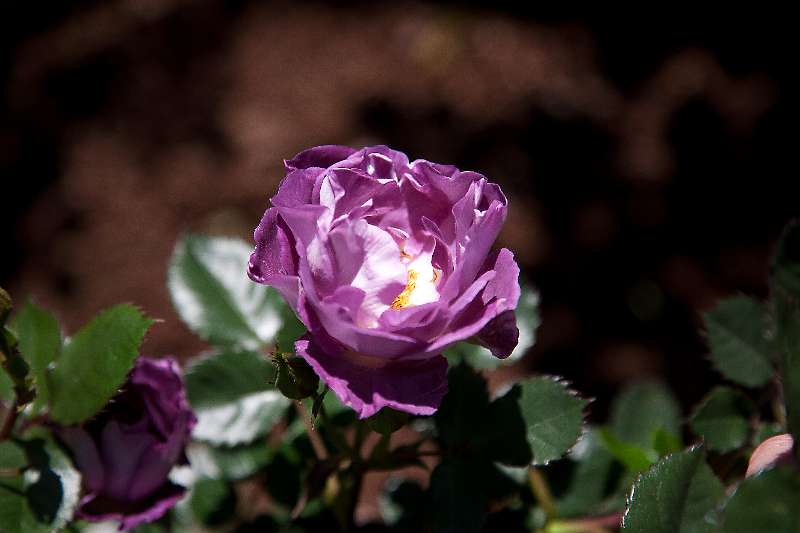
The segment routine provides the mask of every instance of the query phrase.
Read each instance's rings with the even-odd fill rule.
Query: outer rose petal
[[[82,474],[84,484],[88,490],[93,491],[101,490],[103,486],[105,478],[103,464],[94,441],[87,431],[80,427],[73,426],[67,427],[59,428],[58,435],[71,450],[75,459],[76,465]]]
[[[500,358],[505,358],[511,355],[514,349],[518,345],[519,332],[516,322],[515,314],[513,310],[507,310],[494,318],[477,334],[477,338],[480,343],[490,349],[494,356]]]
[[[97,522],[113,520],[119,522],[119,531],[126,531],[144,523],[152,522],[159,519],[185,495],[186,488],[168,482],[147,499],[134,503],[122,503],[109,500],[92,493],[82,498],[76,514],[80,518],[92,522]]]
[[[520,289],[518,281],[519,269],[510,250],[501,249],[487,259],[483,268],[487,269],[450,307],[456,311],[448,331],[433,342],[427,349],[427,353],[438,353],[454,343],[482,334],[490,338],[489,330],[483,331],[493,319],[506,311],[515,309],[520,296]],[[488,345],[495,356],[503,357],[510,344],[507,340],[494,339],[494,345]],[[510,335],[515,334],[506,321],[503,334]],[[516,346],[515,342],[511,350]]]
[[[447,360],[440,355],[423,360],[408,361],[379,359],[347,352],[328,339],[322,340],[326,335],[321,332],[312,336],[308,335],[294,343],[296,352],[303,357],[326,384],[332,389],[342,402],[355,410],[362,419],[371,416],[385,407],[420,415],[431,415],[437,410],[447,389]]]
[[[313,167],[326,168],[334,164],[347,158],[357,151],[349,147],[338,145],[323,145],[308,149],[298,154],[290,160],[285,160],[285,166],[289,169],[304,169]]]
[[[277,208],[269,208],[254,233],[256,247],[250,258],[248,268],[248,275],[253,281],[270,285],[276,289],[296,312],[300,284],[297,275],[296,255],[294,239],[283,221],[279,216]]]

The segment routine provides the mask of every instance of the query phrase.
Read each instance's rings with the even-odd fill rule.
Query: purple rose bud
[[[422,160],[409,162],[405,154],[380,146],[356,150],[339,146],[321,146],[304,151],[285,163],[288,171],[255,232],[256,246],[247,269],[252,280],[275,287],[310,331],[294,348],[334,392],[364,419],[385,406],[415,414],[434,414],[445,392],[447,363],[441,352],[454,343],[474,337],[500,357],[508,355],[516,344],[518,332],[513,312],[520,295],[519,270],[509,249],[490,250],[506,217],[507,201],[500,188],[480,174]]]
[[[185,489],[170,482],[167,476],[174,465],[185,460],[184,450],[196,419],[187,401],[179,367],[173,359],[167,358],[157,360],[140,357],[122,390],[97,416],[82,425],[60,428],[57,433],[71,451],[78,469],[82,472],[85,495],[80,502],[78,517],[90,521],[116,520],[120,522],[120,530],[127,530],[140,524],[158,519],[183,496]]]

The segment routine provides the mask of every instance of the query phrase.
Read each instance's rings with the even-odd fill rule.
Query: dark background
[[[0,17],[1,94],[0,142],[2,250],[0,281],[19,301],[29,295],[57,311],[70,332],[102,308],[121,301],[133,301],[164,322],[153,329],[146,342],[146,353],[190,356],[203,346],[177,321],[164,286],[167,259],[178,236],[185,230],[249,236],[282,174],[281,160],[313,144],[388,144],[410,155],[480,171],[504,187],[512,206],[500,244],[513,248],[524,271],[542,293],[542,322],[537,346],[513,369],[563,375],[585,394],[597,397],[592,416],[602,419],[611,393],[628,379],[661,375],[688,406],[718,377],[709,369],[698,314],[736,291],[764,297],[769,253],[784,223],[798,213],[795,115],[787,78],[796,67],[794,17],[772,10],[699,13],[674,7],[644,11],[573,13],[540,3],[491,2],[491,7],[460,3],[315,3],[190,0],[82,0],[69,2],[6,2]]]

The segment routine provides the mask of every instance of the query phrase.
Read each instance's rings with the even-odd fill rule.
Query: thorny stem
[[[328,458],[329,454],[318,432],[314,428],[312,424],[310,415],[301,401],[295,401],[295,407],[306,428],[308,436],[318,460],[324,460]]]
[[[528,480],[531,490],[548,518],[552,518],[555,514],[555,502],[544,475],[538,470],[532,466],[528,470]]]

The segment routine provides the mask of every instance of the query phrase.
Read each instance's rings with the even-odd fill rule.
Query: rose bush
[[[76,464],[82,475],[86,494],[80,501],[78,516],[89,521],[118,520],[122,530],[158,519],[183,496],[186,489],[169,481],[168,475],[173,466],[180,462],[185,462],[184,450],[196,420],[187,402],[179,367],[175,361],[169,358],[157,360],[140,357],[121,392],[95,417],[81,426],[69,426],[58,429],[58,434],[73,454]]]
[[[470,339],[487,346],[497,358],[508,356],[516,345],[518,333],[514,311],[520,295],[519,270],[509,249],[491,250],[506,217],[507,201],[499,187],[478,173],[421,160],[410,162],[404,154],[381,145],[357,150],[341,146],[321,146],[304,151],[285,163],[288,172],[254,233],[256,246],[247,269],[252,280],[276,288],[309,330],[293,347],[342,401],[366,418],[386,406],[415,414],[433,414],[445,395],[447,363],[441,352],[456,342]]]

